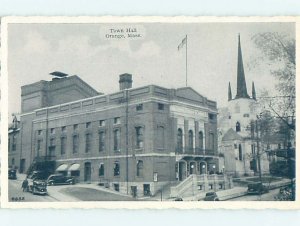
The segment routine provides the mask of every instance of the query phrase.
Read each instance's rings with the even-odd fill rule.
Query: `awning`
[[[69,171],[78,171],[80,167],[80,164],[72,164],[69,169]]]
[[[67,171],[68,165],[67,164],[63,164],[59,166],[56,170],[57,171]]]

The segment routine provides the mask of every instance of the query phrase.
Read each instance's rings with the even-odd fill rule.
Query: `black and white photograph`
[[[197,207],[226,206],[227,201],[234,205],[241,203],[241,208],[253,205],[283,208],[288,202],[291,207],[296,206],[299,200],[296,187],[296,18],[233,19],[185,17],[180,18],[122,17],[94,18],[56,17],[7,17],[1,23],[2,64],[1,73],[7,78],[7,119],[1,116],[2,123],[6,120],[6,128],[1,128],[2,171],[2,205],[22,206],[32,202],[39,203],[74,203],[80,204],[112,202],[140,203],[161,206],[193,205]]]

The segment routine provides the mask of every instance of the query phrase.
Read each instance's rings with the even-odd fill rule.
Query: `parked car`
[[[248,184],[248,188],[247,193],[250,194],[261,194],[269,192],[269,191],[268,187],[261,183],[262,182],[256,182],[258,183],[254,183]]]
[[[204,199],[204,201],[219,201],[219,199],[216,192],[210,192],[206,193],[206,195]]]
[[[16,170],[14,169],[9,169],[8,172],[8,179],[13,179],[13,180],[17,179],[16,172]]]
[[[47,180],[47,184],[50,185],[54,185],[71,184],[75,184],[75,178],[70,176],[65,176],[61,174],[53,174],[49,176]]]
[[[27,177],[28,183],[27,191],[31,192],[35,195],[36,194],[46,195],[47,193],[47,184],[45,180],[44,181],[42,177],[40,177],[41,174],[37,171],[33,171],[33,173]]]
[[[175,201],[183,201],[183,199],[179,197],[178,197],[173,200]]]

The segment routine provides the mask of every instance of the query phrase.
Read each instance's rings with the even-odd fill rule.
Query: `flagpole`
[[[186,88],[188,83],[187,82],[187,47],[188,43],[187,36],[186,34]]]

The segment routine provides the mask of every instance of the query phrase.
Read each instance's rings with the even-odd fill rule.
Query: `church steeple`
[[[231,85],[229,81],[228,90],[228,101],[232,100],[232,98]]]
[[[252,99],[256,100],[256,93],[255,89],[254,82],[252,82]]]
[[[237,74],[237,93],[235,99],[242,98],[250,98],[247,92],[247,89],[245,77],[243,63],[241,46],[240,41],[240,35],[238,35],[238,57]]]

